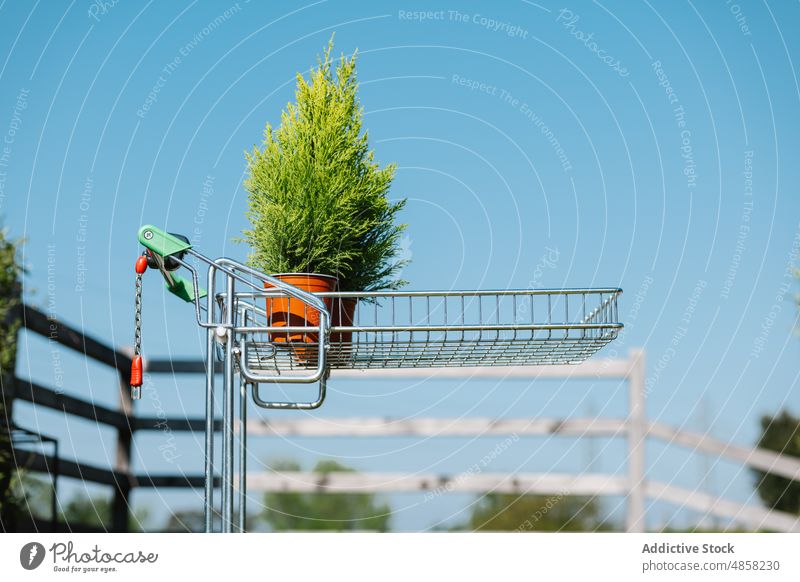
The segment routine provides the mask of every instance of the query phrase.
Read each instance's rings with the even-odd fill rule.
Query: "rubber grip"
[[[142,386],[142,379],[143,375],[142,370],[142,359],[140,355],[135,355],[132,361],[130,379],[130,385],[133,387],[138,387]]]
[[[135,272],[138,274],[142,274],[146,271],[148,264],[147,257],[143,255],[140,255],[137,260],[135,264]]]

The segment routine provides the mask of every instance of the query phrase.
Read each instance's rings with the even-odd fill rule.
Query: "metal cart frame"
[[[616,337],[623,325],[618,321],[617,301],[621,288],[591,289],[406,292],[337,292],[312,294],[229,258],[210,259],[195,251],[186,239],[146,224],[138,231],[149,264],[163,274],[168,290],[194,305],[197,323],[207,333],[205,423],[205,532],[214,530],[214,471],[215,361],[223,361],[222,388],[221,532],[245,531],[246,507],[246,431],[248,388],[256,405],[266,409],[314,410],[324,402],[330,370],[418,367],[539,365],[580,363]],[[291,325],[273,320],[269,301],[300,302],[309,320],[319,320],[319,324]],[[262,394],[262,386],[317,384],[316,397],[300,401],[289,393],[283,401]],[[137,326],[136,357],[140,347],[141,272],[137,266]],[[355,303],[352,325],[342,325],[342,306],[348,301]],[[207,290],[200,287],[200,269],[206,269]],[[183,267],[192,275],[189,280],[174,273]],[[236,395],[238,399],[238,449],[236,439]],[[134,398],[139,394],[132,381]]]

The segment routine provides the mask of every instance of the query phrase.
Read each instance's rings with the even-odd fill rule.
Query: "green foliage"
[[[384,503],[377,503],[374,494],[360,493],[288,493],[269,493],[265,495],[265,509],[262,515],[264,520],[276,531],[387,531],[389,527],[390,507]],[[332,472],[351,472],[354,471],[334,461],[320,461],[315,468],[315,472],[324,474]],[[298,471],[300,466],[290,462],[274,465],[275,470]]]
[[[166,532],[175,532],[179,533],[186,532],[203,532],[205,527],[204,514],[203,510],[180,510],[171,514],[162,530]]]
[[[19,319],[13,316],[20,303],[20,279],[23,273],[23,269],[18,259],[18,249],[21,241],[8,239],[7,230],[0,230],[0,374],[12,373],[16,358],[16,335],[19,328]]]
[[[110,497],[98,497],[74,496],[61,506],[59,513],[59,519],[65,523],[71,523],[106,529],[110,528],[111,518],[111,511],[112,501]]]
[[[394,220],[406,201],[391,202],[386,198],[397,167],[393,164],[380,169],[368,144],[368,133],[362,130],[363,110],[357,96],[356,53],[349,58],[342,56],[335,68],[331,55],[334,43],[332,39],[308,80],[297,74],[296,103],[289,103],[282,114],[280,127],[266,126],[263,145],[246,154],[249,174],[244,186],[249,193],[249,218],[252,228],[244,232],[244,240],[251,245],[250,264],[266,273],[309,272],[338,276],[342,291],[367,291],[399,287],[406,282],[394,278],[405,263],[396,259],[399,238],[406,225],[396,225]]]
[[[595,498],[560,495],[544,496],[540,495],[490,494],[481,498],[475,505],[468,522],[453,529],[457,530],[486,531],[553,532],[557,531],[576,532],[599,531],[614,531],[612,525],[604,521],[601,516],[601,506]]]
[[[761,420],[762,434],[756,446],[794,457],[800,457],[800,418],[792,415],[786,409],[775,416],[763,416]],[[783,477],[753,470],[756,481],[756,489],[763,502],[770,508],[793,514],[800,514],[800,482]]]
[[[34,518],[43,521],[49,521],[52,517],[51,513],[53,488],[52,481],[48,478],[41,478],[21,469],[16,471],[11,484],[12,515],[9,520],[12,529],[16,531],[32,531]],[[58,522],[76,527],[83,526],[105,530],[111,528],[111,517],[112,499],[107,496],[90,496],[75,494],[66,502],[59,500],[57,507]],[[130,532],[144,531],[144,525],[150,514],[148,508],[140,508],[133,512]]]
[[[24,468],[19,468],[15,473],[11,486],[16,498],[21,500],[21,506],[24,506],[26,512],[39,518],[46,519],[50,517],[51,500],[52,490],[52,482],[48,479],[41,478],[33,475]]]
[[[7,231],[3,229],[0,233],[0,524],[9,523],[9,513],[15,506],[15,500],[8,494],[14,470],[12,461],[10,436],[7,429],[11,419],[5,405],[5,392],[10,388],[4,384],[13,378],[16,356],[16,339],[19,328],[20,279],[24,271],[17,257],[20,241],[8,239]]]
[[[34,531],[33,518],[51,520],[52,483],[48,481],[33,476],[23,469],[19,468],[12,472],[6,495],[2,520],[2,530],[11,532]]]
[[[82,525],[107,530],[111,528],[112,498],[107,496],[87,496],[78,494],[73,496],[65,503],[60,504],[59,511],[59,521],[68,524]],[[140,508],[132,512],[129,522],[131,532],[142,532],[150,513],[147,508]]]

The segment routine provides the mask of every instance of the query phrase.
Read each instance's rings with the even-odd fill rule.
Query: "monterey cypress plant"
[[[362,130],[363,110],[357,97],[356,54],[334,63],[331,57],[332,39],[307,80],[298,74],[294,103],[288,103],[277,129],[267,123],[262,146],[247,154],[249,177],[244,184],[249,196],[250,229],[244,232],[244,240],[251,245],[250,264],[267,273],[305,272],[336,276],[343,291],[368,291],[397,288],[405,283],[395,277],[404,262],[397,260],[399,238],[406,225],[394,223],[406,200],[391,202],[386,198],[396,170],[395,164],[380,168],[368,146],[368,134]]]

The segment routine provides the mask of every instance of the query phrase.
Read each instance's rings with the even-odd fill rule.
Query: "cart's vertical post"
[[[240,380],[240,394],[239,435],[239,493],[238,516],[238,530],[243,533],[246,531],[246,459],[247,451],[246,447],[247,439],[247,393],[248,384],[242,377]]]
[[[628,468],[629,490],[627,502],[626,521],[626,532],[643,532],[645,525],[645,454],[646,432],[645,393],[645,383],[646,375],[644,350],[632,349],[629,353],[629,368],[627,381],[629,386],[629,414],[627,423],[628,449]]]
[[[223,532],[228,533],[232,532],[233,516],[234,430],[233,422],[234,416],[234,377],[233,352],[235,335],[233,330],[235,317],[234,277],[227,275],[226,297],[225,302],[225,338],[226,343],[224,373],[223,414],[223,472],[222,495],[222,518]]]
[[[238,486],[238,531],[244,533],[246,530],[246,458],[247,452],[246,448],[247,438],[247,405],[248,383],[243,376],[239,376],[239,463]],[[244,310],[241,314],[241,323],[245,328],[249,325],[248,313]]]
[[[204,514],[205,532],[210,534],[213,530],[214,503],[213,499],[214,485],[214,466],[213,462],[214,442],[214,421],[215,411],[214,392],[215,370],[215,344],[213,323],[216,270],[214,266],[210,266],[208,272],[207,319],[208,327],[206,328],[207,338],[206,369],[205,440],[205,487]]]

